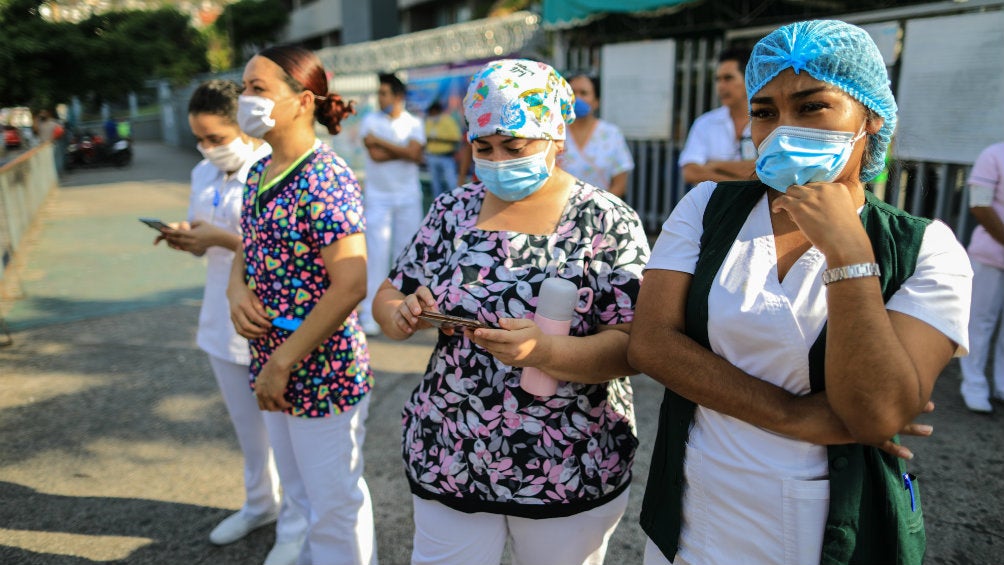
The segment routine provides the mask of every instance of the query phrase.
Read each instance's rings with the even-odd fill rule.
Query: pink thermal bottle
[[[569,335],[571,323],[579,299],[580,290],[569,280],[558,278],[550,278],[543,281],[539,293],[534,321],[544,334],[553,335]],[[546,373],[534,367],[525,367],[522,372],[520,384],[524,390],[537,396],[552,396],[556,392],[558,381]]]

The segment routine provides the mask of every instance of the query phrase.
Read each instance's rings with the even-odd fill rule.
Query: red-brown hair
[[[269,47],[258,53],[258,55],[273,61],[284,71],[287,84],[296,92],[307,90],[315,94],[315,118],[332,134],[338,134],[341,129],[340,122],[348,116],[355,113],[354,102],[350,101],[346,103],[338,93],[329,92],[327,74],[318,56],[311,51],[297,46],[286,45]]]

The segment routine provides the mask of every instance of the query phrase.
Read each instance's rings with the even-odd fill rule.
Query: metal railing
[[[30,226],[38,209],[47,196],[58,184],[58,179],[53,151],[53,144],[45,143],[28,151],[0,168],[0,281],[7,266],[12,259],[24,234]]]

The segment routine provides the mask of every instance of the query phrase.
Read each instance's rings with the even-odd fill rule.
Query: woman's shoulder
[[[334,172],[335,175],[340,175],[347,174],[351,175],[354,181],[355,177],[354,173],[345,160],[327,144],[322,142],[315,153],[315,163],[325,165],[321,168],[315,167],[314,170],[319,170],[328,169]]]
[[[571,197],[570,208],[580,210],[590,210],[597,214],[611,215],[617,218],[638,219],[637,212],[622,199],[605,190],[576,178]]]
[[[614,136],[619,137],[624,137],[619,127],[611,122],[601,119],[598,120],[597,128],[603,137],[610,137]]]

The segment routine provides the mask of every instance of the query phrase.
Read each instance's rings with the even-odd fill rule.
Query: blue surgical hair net
[[[886,152],[896,125],[897,106],[890,87],[890,82],[883,58],[871,37],[862,29],[847,23],[835,20],[815,20],[794,23],[781,27],[760,40],[754,47],[746,69],[745,78],[748,100],[752,99],[766,84],[784,70],[791,67],[796,74],[804,70],[815,79],[829,83],[839,88],[885,119],[878,134],[869,135],[860,180],[867,182],[879,175],[884,168]]]

